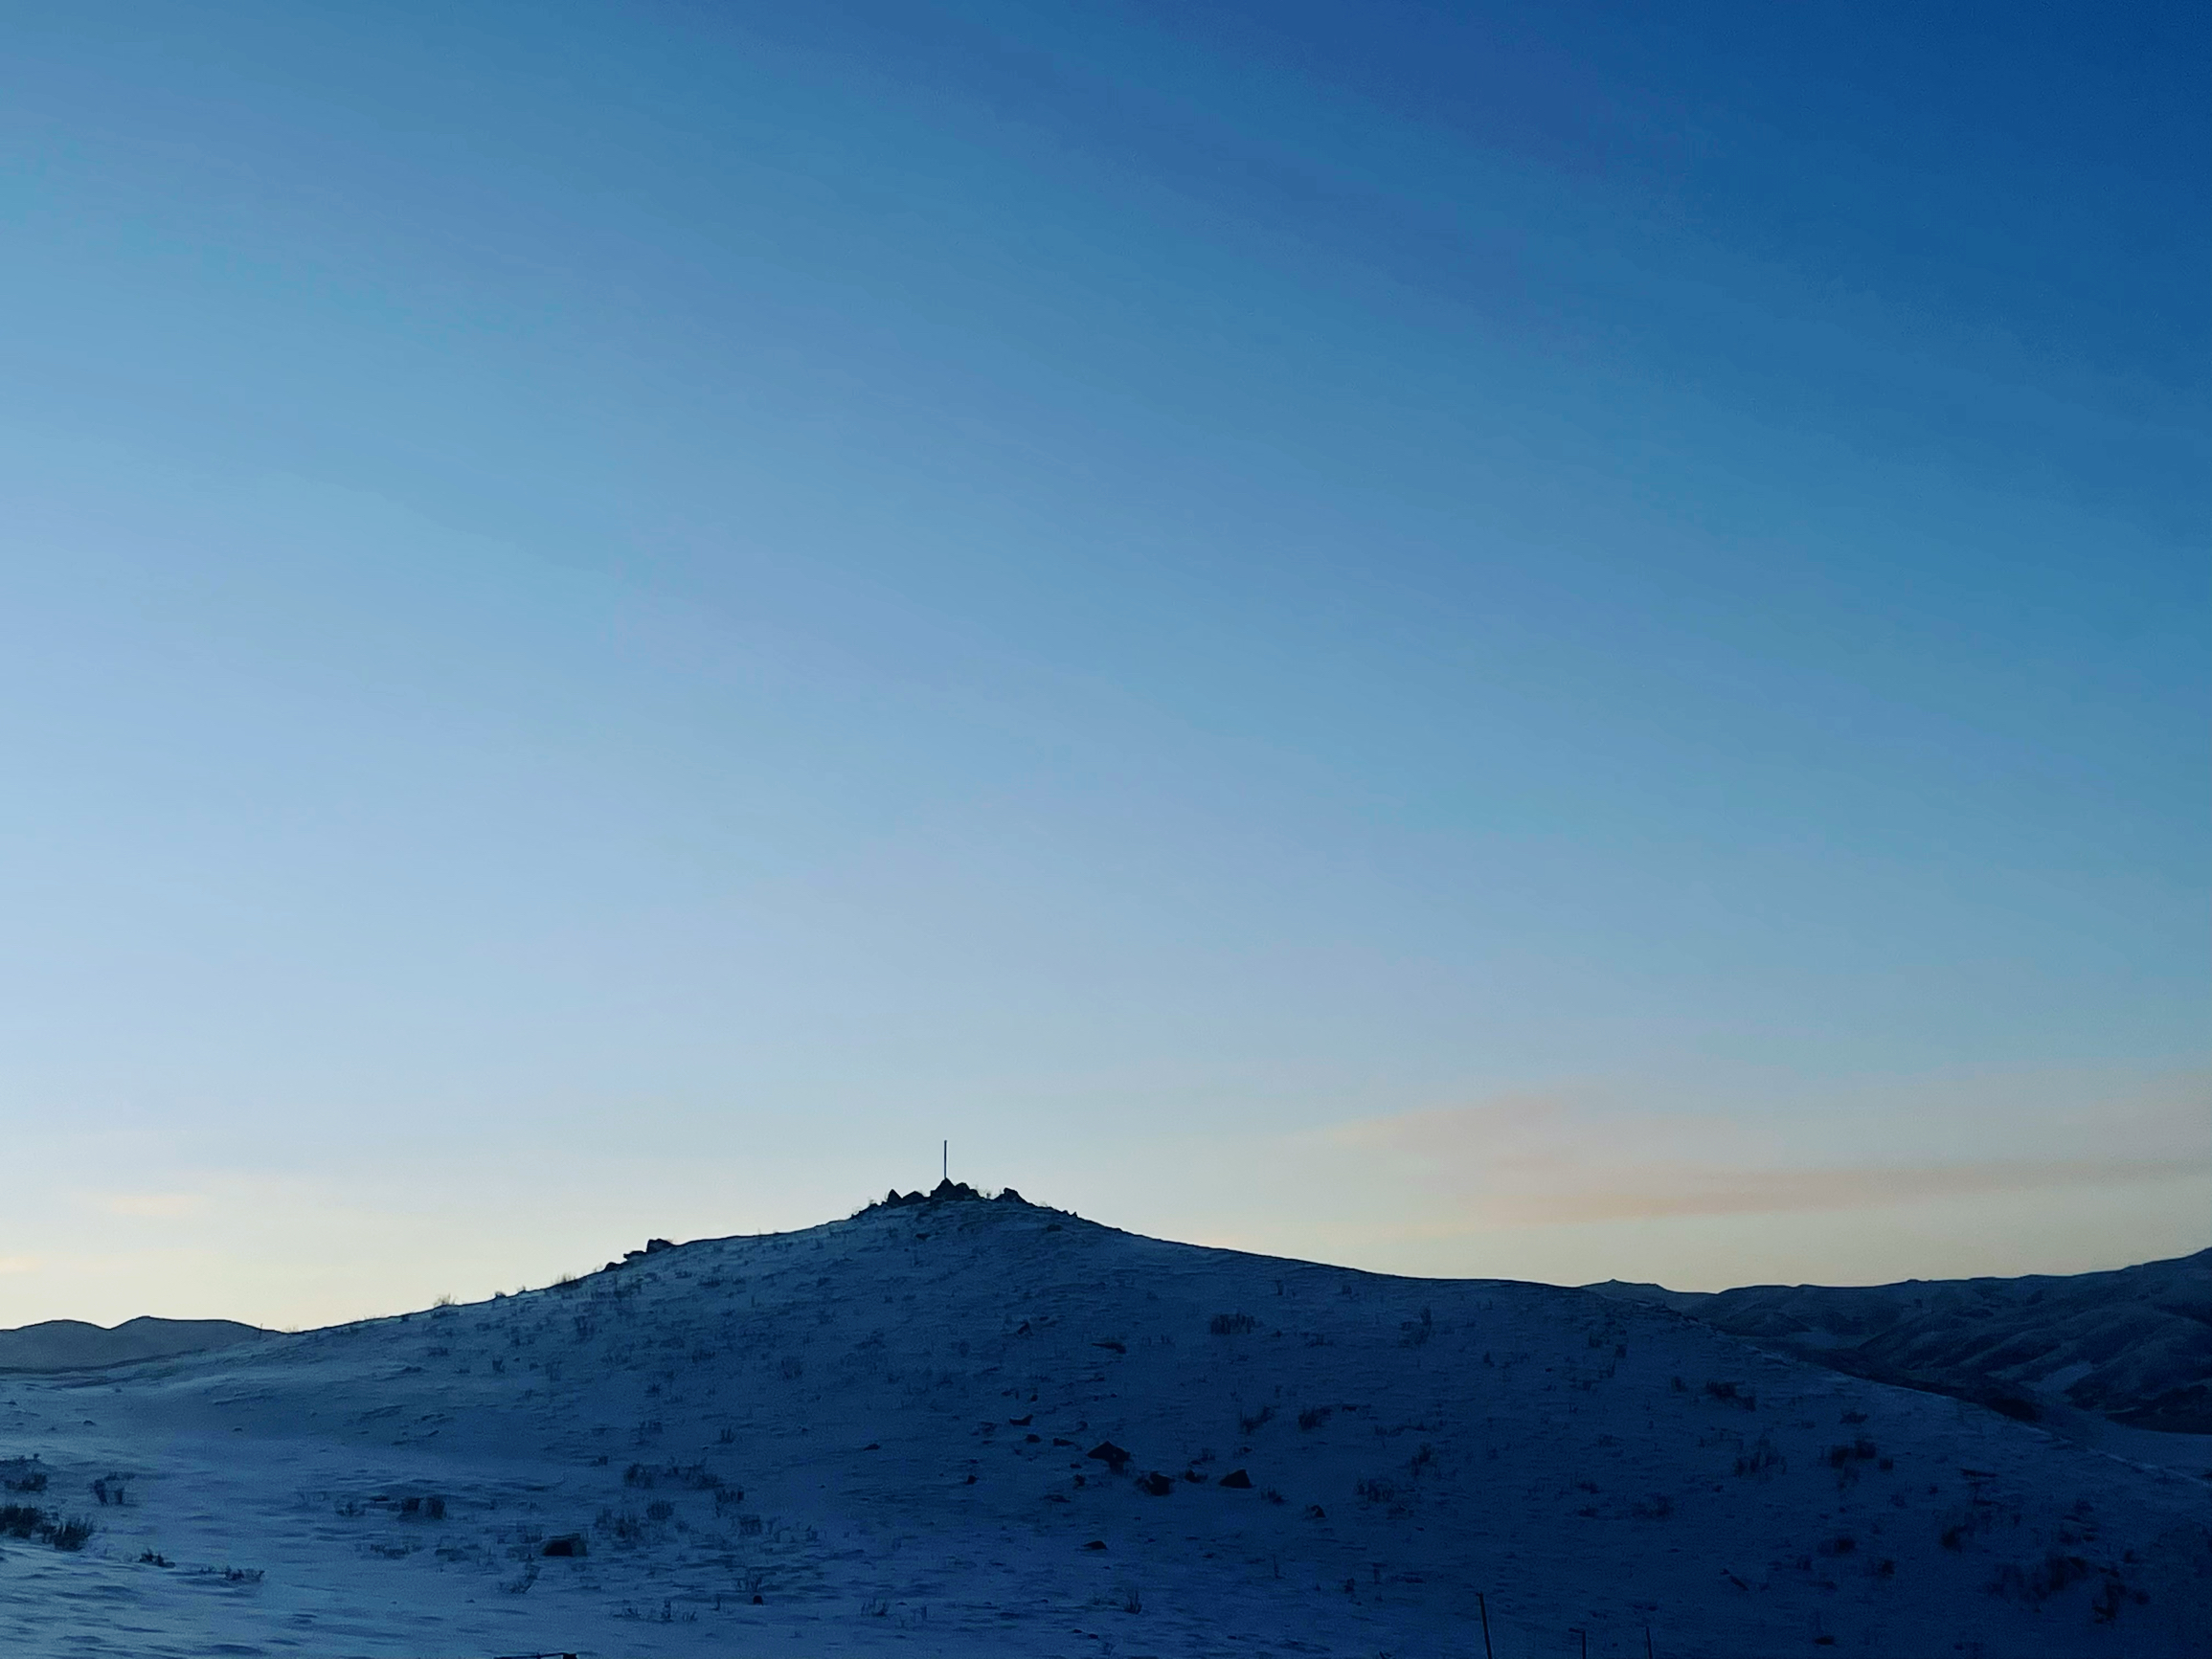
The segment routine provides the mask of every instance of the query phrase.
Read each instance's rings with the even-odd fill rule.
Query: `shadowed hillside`
[[[1590,1288],[1605,1295],[1663,1304],[1720,1330],[1858,1376],[1975,1401],[2026,1421],[2039,1421],[2061,1405],[2100,1414],[2122,1425],[2172,1432],[2212,1434],[2212,1248],[2182,1258],[2083,1275],[1919,1281],[1867,1288],[1749,1287],[1712,1293],[1669,1291],[1656,1286],[1613,1283]]]
[[[222,1347],[270,1334],[258,1327],[227,1320],[173,1320],[148,1316],[135,1318],[110,1329],[76,1320],[53,1320],[0,1332],[0,1371],[61,1371],[100,1367]]]

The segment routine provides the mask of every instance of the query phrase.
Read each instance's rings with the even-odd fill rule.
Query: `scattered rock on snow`
[[[1253,1485],[1246,1469],[1237,1468],[1222,1476],[1218,1484],[1223,1487],[1237,1490],[1250,1490]]]
[[[1131,1460],[1132,1453],[1109,1441],[1104,1441],[1086,1453],[1087,1458],[1106,1462],[1115,1472],[1119,1473]]]

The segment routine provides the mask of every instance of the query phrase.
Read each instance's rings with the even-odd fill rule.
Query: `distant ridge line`
[[[179,1320],[142,1315],[109,1329],[82,1321],[57,1318],[0,1332],[0,1372],[51,1372],[99,1368],[215,1349],[276,1334],[261,1328],[231,1320]]]

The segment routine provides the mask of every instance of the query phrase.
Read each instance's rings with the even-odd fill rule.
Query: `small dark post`
[[[1581,1659],[1588,1659],[1588,1635],[1587,1630],[1580,1627],[1570,1627],[1570,1633],[1576,1634],[1580,1639],[1580,1648]]]
[[[1487,1618],[1486,1600],[1482,1592],[1478,1592],[1478,1601],[1483,1636],[1485,1659],[1493,1659],[1490,1633]]]
[[[1653,1648],[1650,1628],[1647,1623],[1644,1629],[1646,1651],[1646,1659],[1653,1659]]]

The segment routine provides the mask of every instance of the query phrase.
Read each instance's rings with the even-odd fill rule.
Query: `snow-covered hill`
[[[269,1334],[257,1327],[230,1320],[174,1320],[148,1316],[135,1318],[109,1329],[76,1320],[51,1320],[0,1332],[0,1370],[56,1371],[103,1366],[210,1349],[253,1339]]]
[[[1612,1283],[1589,1288],[1606,1295],[1660,1303],[1727,1332],[1856,1375],[1952,1394],[2019,1417],[2073,1428],[2067,1413],[2093,1413],[2120,1426],[2189,1435],[2201,1445],[2212,1432],[2212,1248],[2187,1257],[2079,1275],[1908,1282],[1862,1288],[1756,1286],[1708,1293],[1670,1291],[1657,1286]]]
[[[0,1649],[11,1654],[427,1653],[1481,1654],[1507,1659],[1573,1654],[2202,1654],[2212,1624],[2212,1487],[2094,1451],[1975,1406],[1775,1357],[1670,1310],[1531,1284],[1401,1279],[1158,1242],[1012,1200],[886,1206],[807,1232],[662,1248],[570,1286],[140,1365],[125,1372],[0,1379],[0,1492],[26,1536],[0,1538]],[[39,1533],[71,1514],[97,1528],[75,1551]]]

